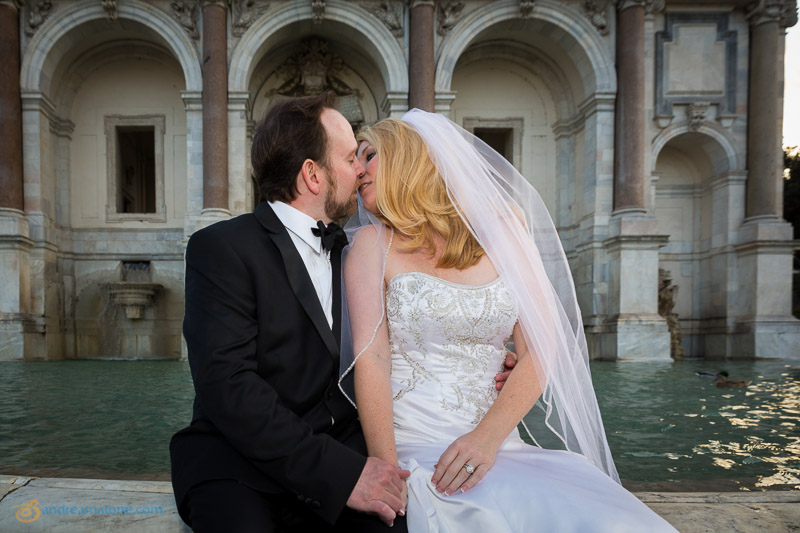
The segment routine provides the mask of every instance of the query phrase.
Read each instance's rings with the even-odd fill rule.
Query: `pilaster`
[[[255,193],[252,183],[250,171],[250,158],[248,136],[248,118],[251,112],[250,107],[250,96],[248,92],[229,92],[228,97],[228,174],[230,178],[229,187],[229,206],[231,214],[238,215],[251,211],[253,206],[258,203],[258,199],[253,197]]]
[[[670,336],[665,319],[658,314],[658,277],[659,249],[667,243],[669,236],[657,234],[657,222],[654,218],[628,212],[614,214],[609,221],[609,238],[602,243],[606,251],[608,274],[608,313],[600,326],[595,328],[593,338],[594,350],[605,359],[620,360],[670,360]]]

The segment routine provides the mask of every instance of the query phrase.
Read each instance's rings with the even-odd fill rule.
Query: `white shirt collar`
[[[304,241],[310,248],[318,253],[322,252],[321,238],[312,234],[312,227],[317,227],[317,221],[299,210],[283,202],[277,201],[268,203],[284,226]]]

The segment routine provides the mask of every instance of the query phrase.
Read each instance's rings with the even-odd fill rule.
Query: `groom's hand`
[[[405,479],[410,475],[410,471],[402,469],[378,458],[368,456],[366,464],[347,502],[347,506],[357,511],[378,515],[380,519],[391,527],[397,514],[403,516],[405,512],[407,491]]]
[[[495,377],[496,385],[495,385],[497,390],[500,391],[503,387],[506,381],[510,375],[517,361],[515,353],[511,352],[507,352],[504,364],[504,371],[499,374]]]

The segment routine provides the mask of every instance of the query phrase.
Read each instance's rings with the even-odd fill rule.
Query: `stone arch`
[[[21,66],[21,87],[23,91],[36,91],[47,95],[51,94],[53,74],[72,47],[86,37],[81,33],[80,27],[89,22],[106,18],[106,14],[100,3],[84,0],[59,11],[58,16],[51,17],[37,30],[23,56]],[[166,13],[160,9],[136,0],[129,0],[118,5],[118,18],[134,22],[151,29],[170,51],[174,54],[182,69],[187,91],[202,91],[202,76],[197,49],[182,27]]]
[[[575,65],[586,65],[590,67],[582,76],[584,98],[597,92],[616,93],[616,74],[614,68],[614,59],[608,52],[596,30],[585,17],[575,17],[575,10],[554,0],[541,0],[536,3],[532,13],[533,19],[550,23],[561,33],[570,37],[576,46],[563,46],[570,49],[568,54]],[[444,40],[437,58],[435,78],[436,90],[440,92],[450,91],[453,71],[460,56],[481,32],[497,23],[519,18],[519,2],[515,0],[499,0],[474,11],[458,22]]]
[[[709,356],[721,352],[713,338],[718,329],[720,317],[725,317],[729,311],[730,285],[726,282],[728,246],[736,242],[731,240],[744,215],[745,179],[741,158],[725,130],[713,123],[705,123],[694,130],[685,122],[668,127],[654,139],[652,147],[652,172],[656,179],[653,197],[653,212],[658,222],[658,233],[670,236],[667,245],[659,250],[659,267],[671,272],[672,282],[679,287],[672,312],[678,315],[685,355],[690,357]]]
[[[392,34],[379,20],[364,9],[339,0],[328,0],[325,11],[325,20],[338,22],[352,29],[353,33],[347,37],[360,49],[366,53],[379,69],[386,85],[386,93],[408,93],[408,82],[407,65],[403,51]],[[313,15],[310,3],[301,4],[290,2],[269,10],[245,32],[233,52],[230,63],[228,84],[230,91],[248,91],[251,78],[257,63],[267,50],[274,45],[273,38],[281,30],[292,24],[311,20]]]
[[[556,101],[558,118],[568,118],[574,116],[577,111],[575,103],[569,88],[569,81],[559,66],[547,56],[528,44],[515,42],[487,41],[472,46],[459,57],[458,68],[486,59],[498,59],[505,60],[518,65],[527,70],[541,74],[541,79],[552,95],[559,95],[562,97]]]
[[[695,131],[705,139],[699,146],[705,153],[712,165],[715,174],[719,175],[725,172],[741,172],[744,168],[743,154],[736,149],[734,143],[727,132],[723,128],[712,123],[704,123]],[[655,138],[652,143],[651,171],[655,172],[659,156],[664,147],[674,139],[693,132],[687,123],[679,123],[670,126],[661,131]]]
[[[111,41],[93,49],[74,62],[59,84],[59,89],[52,99],[57,113],[64,118],[68,117],[77,93],[86,78],[92,71],[125,58],[132,56],[143,57],[152,62],[171,67],[176,64],[176,58],[168,51],[149,41],[127,41],[123,43]]]
[[[458,95],[450,106],[450,118],[469,130],[482,130],[479,136],[495,130],[503,141],[494,140],[495,148],[515,166],[538,191],[550,212],[558,220],[558,176],[560,176],[554,127],[560,120],[574,115],[568,88],[562,86],[562,79],[546,58],[523,43],[512,42],[512,46],[506,48],[504,42],[481,42],[469,48],[461,57],[453,76],[451,89]]]

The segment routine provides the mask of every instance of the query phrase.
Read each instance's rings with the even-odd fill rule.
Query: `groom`
[[[356,412],[338,388],[340,313],[340,259],[344,233],[324,226],[355,211],[357,178],[365,172],[355,155],[357,145],[348,121],[336,110],[335,95],[328,93],[318,96],[282,100],[270,109],[256,130],[250,157],[263,202],[253,212],[208,227],[193,234],[186,250],[185,309],[184,332],[195,393],[192,423],[173,437],[170,445],[173,485],[179,514],[196,531],[383,531],[394,523],[392,531],[405,530],[405,480],[409,473],[374,457],[369,459]]]

